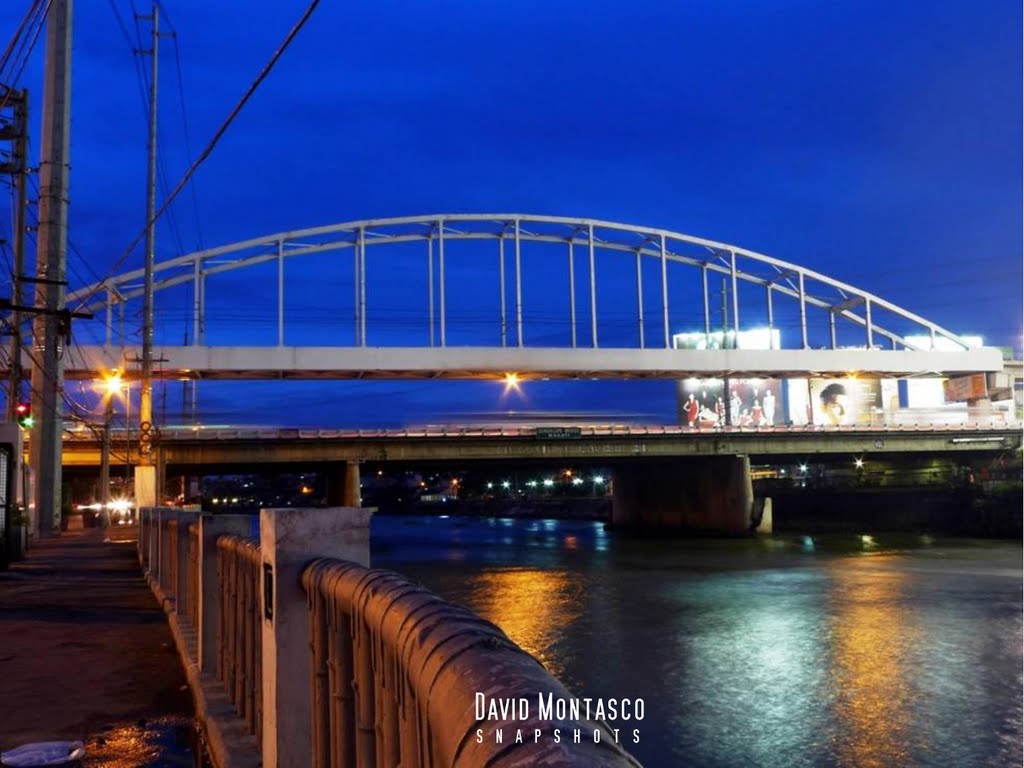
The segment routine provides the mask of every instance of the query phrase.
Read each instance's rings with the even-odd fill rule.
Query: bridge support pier
[[[673,530],[725,535],[745,534],[750,531],[753,499],[749,457],[745,456],[705,456],[661,461],[646,460],[614,467],[612,521],[615,527],[652,530]]]
[[[324,472],[326,483],[326,502],[328,507],[361,507],[360,470],[360,461],[348,461],[343,464],[339,463],[333,463],[327,466]]]

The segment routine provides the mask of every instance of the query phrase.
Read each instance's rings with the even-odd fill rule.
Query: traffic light
[[[16,416],[19,426],[25,429],[30,429],[34,424],[34,420],[31,413],[31,408],[30,404],[22,402],[17,404],[16,409]]]

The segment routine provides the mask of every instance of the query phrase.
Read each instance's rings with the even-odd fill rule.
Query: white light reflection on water
[[[374,520],[374,565],[397,568],[442,594],[488,616],[545,661],[572,691],[587,696],[643,696],[647,711],[640,745],[625,745],[649,768],[661,766],[935,766],[1020,765],[1022,738],[1022,578],[1020,544],[898,538],[876,532],[867,548],[859,535],[815,535],[812,550],[803,536],[727,541],[624,538],[591,522],[558,521],[531,532],[525,522],[462,521],[455,542],[455,519]],[[563,546],[571,535],[575,550]]]
[[[710,578],[691,580],[667,590],[666,597],[679,605],[673,628],[682,660],[668,686],[679,698],[670,725],[693,760],[702,765],[815,765],[816,743],[828,726],[821,709],[827,698],[827,652],[819,644],[826,622],[813,595],[823,587],[824,578],[816,573],[792,570],[775,573],[762,571],[718,575]]]

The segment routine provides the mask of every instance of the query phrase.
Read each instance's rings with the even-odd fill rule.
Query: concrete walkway
[[[84,740],[93,760],[114,750],[113,761],[94,764],[172,764],[160,759],[167,730],[191,728],[192,701],[165,616],[141,574],[135,551],[135,526],[63,534],[34,546],[24,561],[13,564],[8,572],[0,572],[0,751],[33,741]],[[136,758],[128,758],[128,742],[135,743]],[[169,749],[179,753],[180,745]]]

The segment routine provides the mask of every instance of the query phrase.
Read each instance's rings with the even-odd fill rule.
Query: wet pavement
[[[197,737],[190,694],[164,614],[143,579],[135,553],[136,527],[122,526],[106,531],[91,529],[40,542],[29,551],[27,558],[0,574],[0,752],[34,741],[84,740],[87,752],[81,766],[196,766]]]

